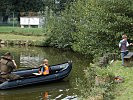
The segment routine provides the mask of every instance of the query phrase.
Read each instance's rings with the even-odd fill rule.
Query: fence
[[[11,12],[7,14],[6,12],[0,12],[0,25],[4,25],[5,27],[5,25],[14,26],[18,24],[19,24],[19,22],[17,18],[18,14],[18,13]]]

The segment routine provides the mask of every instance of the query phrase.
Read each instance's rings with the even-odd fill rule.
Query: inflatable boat
[[[66,62],[61,64],[53,65],[49,67],[50,73],[51,74],[45,75],[37,75],[34,73],[38,73],[38,68],[34,68],[28,69],[18,70],[11,73],[13,73],[21,76],[21,78],[16,80],[6,80],[1,82],[0,84],[0,88],[1,90],[4,89],[9,89],[19,87],[31,85],[35,84],[46,83],[50,82],[57,81],[61,80],[68,76],[72,68],[72,62],[70,61]]]

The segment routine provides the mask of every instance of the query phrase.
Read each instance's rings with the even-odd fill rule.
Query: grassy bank
[[[100,100],[132,100],[133,96],[132,94],[133,92],[132,86],[133,82],[133,67],[125,67],[121,66],[121,61],[115,61],[110,65],[106,67],[98,67],[94,64],[93,64],[85,71],[85,75],[86,79],[78,82],[79,90],[82,95],[81,98],[81,100]],[[120,82],[120,83],[114,81],[114,78],[117,76],[121,76],[124,80],[124,82]],[[86,82],[86,86],[82,85],[84,81],[85,84]]]
[[[115,95],[115,100],[132,100],[133,96],[132,94],[133,92],[133,88],[132,90],[133,84],[133,72],[132,74],[133,70],[133,66],[131,67],[125,67],[121,66],[121,62],[119,61],[115,61],[117,62],[114,62],[111,66],[107,68],[107,71],[112,73],[116,76],[120,76],[124,78],[124,82],[122,83],[116,84],[115,93],[114,97]]]
[[[19,35],[32,36],[43,36],[44,35],[43,28],[24,28],[16,27],[4,26],[0,26],[0,34],[4,34],[2,33],[7,34],[12,34]]]
[[[42,28],[24,28],[16,27],[4,26],[0,26],[0,40],[2,40],[2,42],[0,43],[15,45],[30,45],[39,46],[43,46],[44,44],[45,39],[46,41],[46,35],[44,33]]]
[[[121,66],[121,61],[115,61],[115,62],[108,66],[109,67],[103,68],[96,68],[96,73],[97,75],[102,77],[106,77],[110,76],[110,75],[115,77],[116,76],[121,76],[124,80],[124,82],[120,83],[114,83],[116,82],[113,83],[114,87],[113,85],[114,88],[107,92],[110,92],[114,100],[132,100],[133,96],[132,94],[133,92],[133,88],[132,90],[133,84],[133,72],[132,74],[133,70],[133,66],[131,67],[127,67]],[[107,84],[111,84],[110,83],[106,83],[106,85],[108,86]],[[104,90],[103,87],[102,90]]]
[[[45,36],[25,36],[21,35],[7,34],[0,34],[1,45],[2,44],[9,45],[7,44],[14,45],[24,45],[29,46],[27,45],[32,46],[44,46],[45,38],[46,40]]]
[[[41,41],[45,39],[44,36],[25,36],[21,35],[7,34],[0,34],[0,39],[3,40],[30,40],[37,41]]]

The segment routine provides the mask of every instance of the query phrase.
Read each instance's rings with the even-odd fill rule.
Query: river
[[[45,84],[30,86],[23,87],[14,89],[6,90],[0,90],[0,100],[77,100],[79,96],[80,98],[80,93],[76,86],[77,79],[83,79],[84,75],[83,71],[87,68],[85,67],[89,67],[91,60],[92,62],[91,56],[90,59],[86,59],[83,55],[78,54],[68,50],[62,50],[53,48],[41,47],[32,47],[14,46],[1,46],[0,49],[0,56],[1,56],[5,53],[10,51],[14,56],[14,60],[15,59],[18,66],[18,69],[24,69],[32,67],[35,67],[39,66],[44,58],[48,59],[50,65],[62,63],[68,61],[68,60],[72,60],[73,62],[73,67],[71,72],[69,76],[62,81],[54,83]]]

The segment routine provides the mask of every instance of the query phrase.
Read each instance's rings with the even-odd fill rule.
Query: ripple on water
[[[61,94],[54,99],[58,99],[62,97],[64,95],[62,94]]]
[[[68,96],[62,99],[63,100],[78,100],[77,97],[78,96]]]

